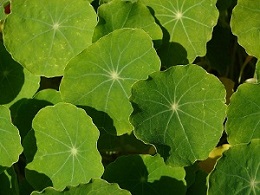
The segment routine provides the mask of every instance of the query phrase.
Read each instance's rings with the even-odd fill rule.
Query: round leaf
[[[133,128],[128,119],[132,111],[132,108],[128,98],[130,96],[132,84],[138,80],[147,78],[147,75],[160,69],[160,61],[153,47],[151,38],[141,29],[121,29],[114,31],[108,35],[100,39],[76,57],[72,59],[66,68],[63,80],[62,79],[60,90],[65,101],[78,105],[90,106],[100,111],[104,111],[113,119],[118,135],[119,135],[132,131]]]
[[[174,167],[166,166],[163,160],[163,158],[158,155],[154,156],[146,155],[132,155],[130,156],[124,156],[120,157],[114,162],[108,165],[103,175],[103,178],[110,182],[114,182],[119,184],[121,188],[127,189],[133,194],[143,195],[148,194],[146,195],[176,194],[180,195],[185,194],[186,188],[184,180],[185,174],[184,168],[180,167]]]
[[[6,20],[3,31],[5,44],[8,50],[16,60],[33,73],[38,75],[53,76],[62,75],[65,67],[69,60],[90,45],[96,23],[96,15],[93,8],[88,1],[80,0],[60,0],[56,1],[50,0],[43,0],[39,1],[31,0],[17,0],[12,3],[12,12]]]
[[[228,142],[232,145],[243,143],[248,143],[255,138],[260,139],[260,101],[259,103],[260,97],[260,84],[254,84],[246,83],[239,86],[236,92],[232,95],[229,107],[228,106],[227,117],[228,119],[226,125],[226,131],[228,135]]]
[[[124,28],[141,28],[149,34],[153,40],[158,40],[162,39],[162,32],[159,26],[155,22],[147,7],[138,1],[139,2],[134,2],[118,0],[114,0],[110,2],[102,5],[98,8],[99,22],[95,30],[94,36],[93,40],[97,40],[101,37],[117,29]]]
[[[33,128],[35,132],[36,142],[38,149],[32,162],[28,164],[26,168],[28,169],[37,171],[46,175],[51,179],[55,188],[60,190],[69,185],[74,186],[83,183],[87,183],[92,178],[99,178],[103,172],[103,167],[101,161],[101,157],[97,149],[97,140],[99,135],[99,131],[94,125],[90,117],[86,114],[84,110],[67,103],[59,103],[54,106],[48,106],[40,110],[35,117],[33,121]]]
[[[214,171],[210,174],[209,178],[208,189],[208,194],[212,195],[227,194],[231,194],[242,195],[249,194],[256,195],[260,193],[260,173],[259,169],[260,163],[260,158],[259,154],[260,148],[260,139],[255,139],[249,144],[242,144],[231,147],[228,151],[224,153],[222,157],[218,162],[216,166]]]
[[[258,18],[260,17],[260,1],[246,0],[239,0],[235,8],[233,9],[231,19],[231,25],[232,31],[237,37],[238,35],[238,41],[246,50],[248,54],[256,56],[258,58],[260,58],[259,52],[260,48],[260,41],[259,34],[260,26]]]
[[[13,164],[18,161],[19,156],[22,152],[21,138],[20,138],[18,130],[11,122],[11,118],[9,109],[4,106],[0,106],[0,158],[0,166],[6,167],[10,167]]]
[[[217,22],[218,15],[218,11],[215,5],[217,0],[174,0],[176,1],[168,0],[140,0],[155,11],[155,16],[159,21],[162,26],[167,30],[170,36],[170,42],[176,42],[180,44],[187,50],[188,55],[187,59],[191,62],[193,62],[197,56],[202,56],[206,54],[206,43],[210,40],[213,29]]]
[[[158,149],[162,146],[170,148],[170,153],[167,161],[175,166],[191,165],[195,161],[199,159],[206,159],[209,153],[215,146],[218,142],[222,134],[223,129],[222,125],[225,117],[225,91],[224,87],[221,83],[215,76],[208,74],[205,70],[198,66],[194,65],[189,65],[185,66],[175,66],[164,72],[159,72],[152,74],[148,80],[136,82],[133,87],[131,100],[135,109],[131,117],[131,121],[135,128],[135,133],[137,137],[149,143],[154,144]]]

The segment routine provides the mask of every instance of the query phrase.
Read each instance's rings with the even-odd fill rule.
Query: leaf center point
[[[113,71],[110,73],[110,77],[114,80],[118,80],[119,78],[119,76],[117,72]]]
[[[53,25],[53,29],[56,30],[58,29],[60,25],[58,24],[60,23],[54,23]]]
[[[183,15],[182,12],[178,11],[175,16],[177,18],[175,19],[179,19],[178,20],[182,18]]]
[[[76,156],[78,152],[77,148],[73,147],[71,149],[71,154],[74,156]]]
[[[177,103],[173,103],[171,106],[172,111],[174,111],[174,112],[178,110],[178,104]]]

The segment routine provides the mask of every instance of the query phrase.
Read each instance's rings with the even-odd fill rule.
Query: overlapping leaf
[[[101,5],[98,9],[99,22],[95,30],[94,37],[94,41],[107,34],[117,29],[124,28],[141,28],[149,34],[153,40],[158,40],[162,39],[162,32],[159,26],[155,22],[147,7],[143,4],[139,2],[135,2],[118,0],[114,0],[109,3]]]
[[[228,151],[224,153],[222,157],[218,162],[214,171],[210,175],[209,179],[209,183],[208,194],[212,195],[227,194],[233,194],[242,195],[249,194],[256,195],[260,193],[260,173],[259,169],[260,165],[260,158],[259,154],[260,148],[260,139],[256,139],[252,140],[250,144],[242,144],[231,147]]]
[[[239,0],[237,4],[232,13],[231,21],[231,25],[232,31],[234,34],[238,36],[238,41],[246,50],[248,54],[256,56],[258,58],[260,58],[259,52],[260,48],[260,42],[259,33],[260,27],[259,20],[258,20],[260,16],[260,1],[246,0]]]
[[[52,180],[53,186],[57,189],[64,189],[67,185],[75,186],[81,183],[87,183],[92,178],[99,178],[103,172],[103,167],[101,163],[101,157],[97,150],[97,140],[99,135],[99,131],[94,125],[90,117],[86,115],[85,111],[67,103],[59,103],[54,106],[49,106],[44,108],[38,112],[33,121],[33,128],[35,132],[37,151],[33,161],[27,165],[27,169],[37,171],[46,175]]]
[[[210,40],[212,31],[217,22],[218,11],[215,6],[216,0],[156,0],[140,0],[155,11],[155,16],[159,21],[163,27],[167,30],[170,36],[170,42],[176,42],[180,44],[187,50],[189,63],[192,63],[197,56],[205,55],[206,51],[206,43]]]
[[[237,90],[232,96],[230,106],[229,104],[227,115],[228,119],[226,125],[226,129],[228,136],[228,142],[232,145],[243,143],[248,143],[255,138],[260,139],[260,100],[260,84],[254,84],[246,83],[239,86]]]
[[[24,0],[17,0],[12,3],[12,12],[6,20],[4,28],[4,38],[5,44],[8,50],[16,60],[33,73],[39,75],[51,76],[62,75],[65,67],[69,60],[91,44],[95,25],[96,25],[96,15],[94,10],[88,1],[80,0],[61,0],[57,1],[49,0]]]
[[[207,74],[201,67],[194,65],[188,65],[186,66],[176,66],[171,68],[164,72],[160,72],[150,75],[149,79],[145,81],[138,81],[133,87],[131,100],[134,107],[134,111],[131,117],[131,121],[135,128],[135,133],[137,137],[158,147],[162,146],[169,147],[170,151],[168,162],[176,166],[190,165],[198,159],[203,159],[207,158],[209,153],[215,146],[221,136],[223,128],[222,125],[224,121],[226,108],[225,104],[225,91],[224,87],[217,78],[212,75]]]
[[[20,138],[18,130],[11,122],[11,118],[9,109],[8,108],[4,106],[0,106],[0,158],[0,166],[5,167],[9,167],[13,164],[18,161],[19,156],[22,152],[21,138]]]
[[[70,62],[66,68],[63,80],[62,79],[60,90],[65,101],[78,105],[90,106],[100,111],[106,112],[113,120],[118,135],[120,135],[132,131],[132,126],[128,119],[132,111],[131,105],[128,99],[129,98],[132,84],[138,80],[147,78],[149,74],[159,70],[160,66],[160,61],[153,47],[151,38],[142,29],[122,29],[114,31],[108,35],[100,39],[72,60]]]

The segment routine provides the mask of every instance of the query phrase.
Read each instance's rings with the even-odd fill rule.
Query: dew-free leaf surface
[[[232,145],[243,143],[248,143],[254,138],[260,139],[260,101],[260,84],[245,83],[239,86],[236,92],[232,95],[230,104],[228,108],[227,115],[226,131],[228,135],[228,142]]]
[[[51,195],[96,195],[131,195],[131,193],[126,190],[120,189],[121,188],[117,185],[119,184],[111,184],[101,179],[95,179],[90,183],[82,185],[80,185],[76,187],[71,187],[67,190],[62,192],[60,192],[51,187],[46,188],[43,192],[33,192],[32,195],[42,194]]]
[[[247,195],[258,195],[260,192],[260,158],[259,154],[260,148],[260,139],[254,139],[248,144],[240,144],[232,147],[227,151],[223,155],[218,161],[214,171],[210,174],[209,179],[208,188],[208,194],[213,195],[226,194]]]
[[[132,155],[130,156],[125,156],[119,157],[116,161],[112,163],[107,166],[103,175],[103,178],[110,182],[114,182],[118,183],[121,188],[129,190],[133,195],[146,195],[154,194],[152,195],[171,194],[185,194],[186,189],[184,180],[185,174],[184,168],[180,167],[174,167],[166,166],[163,160],[163,158],[158,155],[154,156],[146,155]]]
[[[260,58],[259,52],[258,52],[260,48],[260,42],[259,33],[260,27],[258,18],[260,17],[260,1],[246,0],[239,0],[237,4],[232,12],[231,23],[231,28],[233,33],[237,36],[238,36],[238,41],[245,49],[249,55],[253,55],[257,57],[258,58]]]
[[[46,175],[51,179],[55,188],[60,190],[64,189],[67,185],[75,186],[81,183],[87,183],[92,178],[99,178],[103,172],[103,167],[101,163],[101,157],[97,149],[97,140],[99,135],[99,131],[94,125],[90,117],[86,114],[84,110],[67,103],[59,103],[53,106],[48,106],[40,110],[35,117],[33,121],[33,128],[35,132],[37,150],[33,161],[27,165],[26,169],[37,171]]]
[[[18,130],[11,122],[11,118],[9,109],[7,107],[3,106],[0,105],[0,157],[1,155],[0,162],[0,166],[5,167],[9,167],[13,164],[18,161],[19,156],[22,152],[21,138],[20,138]]]
[[[175,166],[192,165],[196,160],[207,158],[210,151],[214,148],[222,134],[223,129],[222,125],[225,117],[225,91],[224,87],[221,83],[215,76],[208,74],[201,67],[194,65],[189,65],[185,66],[175,66],[163,72],[158,72],[151,74],[148,80],[135,83],[132,89],[132,93],[131,100],[135,110],[131,116],[131,121],[135,129],[135,135],[140,139],[151,144],[153,144],[157,147],[162,146],[170,147],[170,153],[167,161]]]
[[[141,28],[149,34],[153,40],[158,40],[162,39],[162,31],[158,25],[156,24],[154,19],[146,6],[139,1],[135,2],[118,0],[114,0],[106,4],[101,5],[98,9],[99,22],[95,30],[94,36],[93,40],[95,41],[101,37],[117,29],[126,28]]]
[[[95,25],[96,25],[96,14],[93,8],[88,1],[80,0],[58,0],[60,1],[46,0],[37,1],[33,0],[17,0],[12,3],[12,12],[6,20],[4,30],[4,41],[7,48],[14,58],[16,60],[33,73],[38,75],[53,76],[62,75],[66,65],[71,58],[75,56],[91,44]]]
[[[159,21],[162,26],[167,30],[170,36],[170,42],[176,42],[180,44],[187,50],[189,63],[192,63],[197,56],[201,56],[205,55],[206,51],[206,43],[210,40],[213,29],[217,22],[218,11],[215,5],[217,0],[174,0],[176,1],[168,0],[141,0],[144,4],[152,8],[155,12],[155,16]]]
[[[160,61],[153,47],[151,38],[142,29],[121,29],[114,31],[108,35],[100,39],[89,47],[76,57],[71,60],[65,70],[64,78],[62,80],[60,89],[63,99],[76,105],[81,105],[93,107],[97,110],[105,112],[112,118],[118,134],[119,135],[132,131],[133,128],[128,119],[132,111],[132,108],[128,98],[130,97],[132,83],[142,79],[146,79],[148,75],[160,69]]]

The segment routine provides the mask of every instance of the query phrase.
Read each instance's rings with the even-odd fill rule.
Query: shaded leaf
[[[225,104],[225,91],[224,87],[221,83],[215,76],[208,74],[205,70],[198,66],[194,65],[189,65],[185,66],[175,66],[163,72],[158,72],[151,74],[148,80],[135,83],[132,89],[132,94],[131,101],[134,107],[134,111],[131,117],[131,121],[135,129],[135,135],[140,139],[156,146],[160,153],[160,147],[163,146],[169,148],[169,154],[167,162],[175,166],[192,165],[197,159],[201,160],[207,158],[209,153],[216,145],[222,134],[226,108]]]

